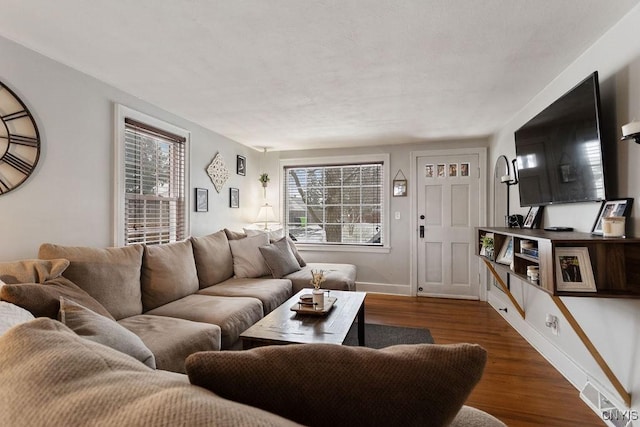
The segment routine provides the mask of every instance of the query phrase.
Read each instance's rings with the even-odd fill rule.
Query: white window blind
[[[383,246],[385,234],[383,212],[383,163],[368,163],[367,164],[327,165],[296,167],[285,167],[285,220],[288,233],[299,242],[308,243]]]
[[[174,242],[186,238],[185,199],[185,138],[145,124],[129,118],[125,118],[124,165],[125,204],[124,209],[125,220],[124,239],[125,245],[138,243],[155,244]]]

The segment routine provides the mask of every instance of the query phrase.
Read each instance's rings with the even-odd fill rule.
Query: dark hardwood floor
[[[474,301],[368,294],[365,302],[366,322],[398,326],[428,328],[437,344],[466,342],[481,344],[488,352],[488,361],[482,378],[468,399],[467,404],[485,411],[497,417],[511,427],[542,426],[602,426],[606,424],[579,398],[579,392],[509,325],[488,303]]]

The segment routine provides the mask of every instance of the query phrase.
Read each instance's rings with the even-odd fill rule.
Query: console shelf
[[[622,398],[628,407],[631,403],[631,396],[622,385],[561,299],[566,296],[577,297],[640,298],[640,238],[609,238],[578,232],[557,232],[534,229],[526,229],[479,227],[476,231],[477,242],[476,251],[521,316],[525,319],[526,313],[512,294],[496,270],[500,270],[517,277],[526,283],[549,294],[553,301]],[[588,290],[570,291],[558,287],[558,280],[565,283],[555,256],[566,248],[571,248],[572,252],[582,252],[586,257],[581,259],[581,272],[586,271],[587,264],[593,274],[592,288]],[[512,238],[512,257],[510,265],[504,265],[505,260],[500,258],[501,249]],[[488,236],[493,238],[493,251],[487,251],[481,239]],[[527,273],[529,267],[538,267],[538,281],[533,281]]]

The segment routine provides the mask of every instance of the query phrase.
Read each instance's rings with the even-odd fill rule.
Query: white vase
[[[317,310],[323,310],[324,308],[324,291],[321,289],[315,289],[312,291],[314,307]]]

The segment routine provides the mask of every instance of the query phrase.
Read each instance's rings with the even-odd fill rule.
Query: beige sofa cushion
[[[41,260],[33,259],[31,260],[24,260],[9,262],[0,262],[0,280],[5,283],[9,284],[26,283],[41,283],[58,277],[66,270],[70,262],[66,259],[61,259]]]
[[[154,355],[157,369],[181,373],[185,373],[185,360],[189,355],[199,351],[218,351],[221,347],[221,334],[220,327],[216,325],[197,322],[176,318],[143,314],[119,320],[119,324],[138,336]]]
[[[119,319],[142,313],[142,305],[140,283],[140,279],[143,249],[142,244],[116,248],[98,248],[63,246],[46,243],[40,246],[38,257],[43,259],[64,258],[71,262],[63,275],[88,293],[107,309],[115,319]]]
[[[267,234],[261,233],[262,234],[235,240],[230,240],[229,243],[233,257],[233,265],[235,277],[242,278],[254,278],[269,275],[270,271],[259,249],[262,246],[269,245],[269,240]]]
[[[294,424],[278,416],[234,402],[223,399],[202,388],[195,387],[171,375],[152,370],[133,358],[102,345],[80,338],[59,322],[49,319],[37,319],[15,327],[0,338],[0,400],[2,407],[0,414],[0,425],[16,427],[49,426],[185,426],[288,426]]]
[[[103,306],[86,292],[64,277],[59,277],[41,284],[31,283],[4,285],[0,288],[0,299],[10,302],[23,308],[29,311],[36,317],[48,317],[53,319],[57,319],[60,306],[60,297],[64,297],[68,299],[76,302],[92,310],[97,313],[113,320],[112,316]]]
[[[469,344],[443,345],[423,344],[393,346],[378,350],[362,347],[355,347],[326,344],[306,344],[302,345],[270,346],[239,352],[198,352],[187,359],[187,373],[192,383],[208,389],[220,396],[267,410],[303,424],[316,426],[355,425],[445,426],[451,422],[482,375],[487,355],[481,346]],[[318,415],[317,408],[322,408],[322,414]]]
[[[323,289],[351,291],[356,290],[356,266],[349,264],[319,263],[307,263],[306,266],[297,271],[283,277],[291,280],[294,294],[305,288],[313,287],[310,283],[312,277],[311,270],[323,270],[325,274],[325,280],[321,285]]]
[[[199,288],[198,278],[191,241],[186,240],[180,242],[151,246],[145,246],[142,264],[142,274],[141,278],[143,307],[145,312],[185,296],[195,293]]]
[[[218,325],[221,330],[221,349],[230,349],[238,340],[240,334],[263,317],[263,308],[260,300],[246,297],[230,297],[193,294],[167,304],[150,311],[146,314],[181,318],[193,321]]]
[[[221,282],[232,277],[234,273],[233,268],[233,260],[227,237],[224,231],[221,230],[217,232],[203,237],[191,237],[192,246],[196,265],[200,288],[204,288]]]
[[[100,315],[70,300],[60,297],[60,308],[58,320],[64,324],[72,330],[78,335],[95,342],[102,344],[131,356],[135,358],[151,368],[156,369],[155,359],[151,351],[147,348],[139,337],[127,329],[120,325],[114,320]]]
[[[197,294],[236,297],[251,297],[259,299],[262,302],[264,315],[268,314],[292,296],[292,288],[291,281],[284,279],[258,278],[232,278],[216,285],[201,289]]]

